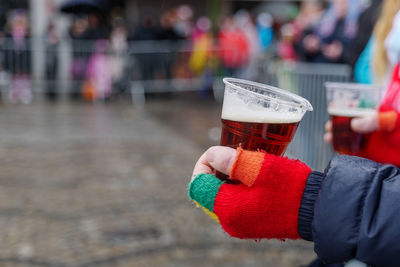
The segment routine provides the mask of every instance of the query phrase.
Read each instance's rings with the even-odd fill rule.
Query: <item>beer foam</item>
[[[268,123],[292,123],[299,122],[302,118],[304,114],[304,111],[296,112],[290,112],[281,110],[277,111],[271,108],[270,109],[266,108],[260,103],[250,101],[246,102],[246,96],[241,96],[236,94],[229,91],[225,91],[224,100],[221,118],[224,119],[243,122]]]
[[[328,108],[328,113],[329,115],[347,117],[362,117],[368,115],[370,115],[376,113],[376,111],[375,109],[365,108],[356,108],[352,109],[348,108]]]
[[[299,122],[302,118],[302,114],[297,113],[281,112],[275,112],[271,110],[251,110],[244,108],[232,108],[228,109],[223,107],[221,118],[224,119],[243,122],[267,123],[292,123]]]

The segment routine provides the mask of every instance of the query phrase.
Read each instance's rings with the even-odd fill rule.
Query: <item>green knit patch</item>
[[[206,208],[211,211],[213,210],[215,199],[220,187],[224,182],[220,180],[211,174],[199,174],[188,186],[188,197],[192,200],[197,201],[201,206]]]

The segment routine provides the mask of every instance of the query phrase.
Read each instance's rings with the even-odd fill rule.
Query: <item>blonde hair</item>
[[[400,8],[400,0],[384,0],[380,16],[377,21],[374,28],[374,37],[376,41],[376,45],[372,62],[374,71],[378,80],[378,81],[382,81],[385,77],[388,70],[388,61],[384,44],[385,40],[391,29],[394,18]]]

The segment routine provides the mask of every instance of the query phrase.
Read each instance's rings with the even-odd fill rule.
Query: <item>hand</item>
[[[326,133],[324,135],[324,141],[329,144],[332,144],[333,137],[332,130],[332,121],[330,120],[328,121],[327,121],[325,125],[325,129]]]
[[[192,180],[198,175],[202,173],[207,174],[213,174],[215,170],[216,170],[227,175],[229,175],[232,166],[236,156],[236,150],[232,148],[228,147],[220,146],[215,146],[210,148],[201,156],[197,162],[193,171]]]
[[[240,148],[236,150],[226,147],[212,147],[203,154],[196,163],[193,173],[193,177],[188,187],[189,198],[197,203],[208,214],[218,221],[224,230],[233,237],[258,239],[263,238],[299,238],[297,227],[299,205],[302,197],[306,179],[311,171],[309,167],[299,161],[292,160],[262,152],[246,151]],[[230,175],[229,181],[223,181],[217,178],[213,174],[215,170]]]

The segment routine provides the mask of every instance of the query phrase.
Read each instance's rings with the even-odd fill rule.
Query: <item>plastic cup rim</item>
[[[243,79],[225,77],[223,80],[224,84],[234,88],[235,89],[240,91],[244,91],[253,95],[271,100],[277,100],[269,96],[248,90],[232,83],[233,82],[248,84],[259,88],[265,90],[277,92],[277,93],[293,99],[300,103],[295,103],[280,99],[278,100],[284,103],[290,105],[295,105],[304,110],[305,111],[313,111],[313,108],[310,102],[306,99],[298,95],[283,89],[278,88],[273,86]]]
[[[334,88],[344,89],[355,90],[379,90],[383,87],[377,85],[369,84],[355,83],[347,82],[349,83],[343,82],[325,82],[324,84],[327,90],[329,88],[335,89]]]

